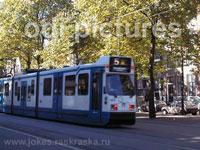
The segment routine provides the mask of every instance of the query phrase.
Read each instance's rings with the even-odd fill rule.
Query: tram
[[[80,65],[53,70],[50,70],[20,75],[12,77],[0,79],[0,111],[4,113],[33,117],[38,118],[63,121],[83,124],[104,126],[109,124],[114,125],[119,125],[123,124],[127,125],[131,125],[135,123],[136,109],[136,99],[134,81],[134,63],[132,57],[110,56],[102,56],[96,63]]]

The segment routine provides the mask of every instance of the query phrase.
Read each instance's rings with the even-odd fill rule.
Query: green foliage
[[[4,0],[0,10],[0,55],[0,59],[4,60],[0,65],[4,66],[6,60],[20,56],[23,64],[24,68],[59,68],[68,65],[72,65],[80,63],[88,63],[95,62],[100,56],[107,55],[116,55],[131,56],[134,58],[138,72],[147,76],[149,73],[149,68],[151,53],[150,51],[152,47],[151,38],[151,34],[153,27],[156,23],[162,22],[167,27],[167,30],[164,36],[156,39],[156,54],[160,56],[171,55],[173,60],[179,59],[177,55],[180,47],[186,47],[191,54],[196,57],[195,61],[199,60],[199,51],[194,51],[194,42],[198,45],[198,41],[193,34],[189,34],[188,25],[191,20],[196,16],[196,9],[198,1],[194,0],[189,1],[185,0],[150,0],[146,1],[136,0],[102,0],[96,1],[82,0],[78,0],[71,2],[67,0],[31,0],[27,1],[19,0]],[[25,25],[32,22],[38,24],[40,28],[39,36],[32,38],[25,36]],[[173,32],[168,29],[168,26],[171,22],[175,22],[181,24],[180,28],[184,35],[177,38],[170,38],[168,35]],[[85,38],[79,37],[79,42],[76,41],[77,35],[76,30],[77,24],[82,24],[84,23],[89,25],[87,29],[91,33]],[[132,35],[135,31],[135,27],[137,24],[140,31],[139,36],[127,37],[125,26],[128,22],[130,26],[130,32]],[[162,60],[160,63],[155,65],[155,75],[159,72],[164,72],[165,68],[166,60]],[[104,32],[108,35],[111,31],[112,36],[108,38],[101,37],[100,29],[107,23],[112,24],[112,27],[106,27]],[[47,33],[52,36],[44,36],[41,31],[43,25],[49,21],[52,25],[52,29],[47,27]],[[147,28],[146,37],[142,36],[142,23],[150,24]],[[120,27],[120,38],[116,32],[116,25],[120,22],[123,26]],[[80,27],[80,34],[86,33],[86,29]],[[34,33],[34,28],[29,30]],[[73,61],[76,57],[76,62]]]

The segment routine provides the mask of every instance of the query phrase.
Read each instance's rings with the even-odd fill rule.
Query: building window
[[[155,87],[155,89],[157,92],[160,88],[160,85],[158,81],[154,81],[155,85],[154,83]]]
[[[143,89],[143,80],[138,80],[137,83],[137,88],[139,89]]]
[[[187,79],[188,91],[188,95],[191,96],[196,96],[196,87],[195,89],[196,85],[195,80],[195,75],[187,75]]]
[[[75,95],[75,84],[76,86],[75,81],[75,75],[71,75],[73,76],[66,76],[65,79],[65,95]]]
[[[5,86],[5,96],[9,96],[9,83],[6,83]]]
[[[146,89],[147,87],[147,80],[143,80],[143,89]]]
[[[34,96],[35,83],[35,80],[32,80],[31,83],[31,96]]]
[[[81,95],[88,95],[88,74],[81,74],[79,75],[78,84],[78,94]]]
[[[52,87],[52,79],[51,78],[48,78],[44,79],[43,95],[45,96],[50,96],[51,95]]]
[[[168,77],[167,76],[168,83],[173,83],[174,77],[172,76]]]
[[[182,84],[182,76],[177,76],[177,96],[181,96],[182,94],[182,88],[181,90]]]

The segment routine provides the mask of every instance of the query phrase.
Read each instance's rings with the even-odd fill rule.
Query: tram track
[[[160,130],[154,130],[143,128],[146,124],[151,126],[156,125],[160,125],[162,126],[166,124],[162,123],[158,123],[146,121],[138,121],[138,124],[142,124],[142,126],[138,125],[134,126],[126,126],[106,128],[87,126],[76,125],[68,123],[50,122],[43,120],[34,119],[23,117],[18,117],[14,121],[13,116],[7,115],[0,121],[0,127],[6,128],[27,134],[54,141],[58,139],[65,139],[70,138],[75,139],[79,139],[83,140],[89,138],[87,137],[101,139],[105,138],[110,139],[111,144],[109,147],[103,146],[79,146],[75,147],[77,148],[85,150],[91,149],[98,150],[104,150],[117,148],[122,149],[128,149],[139,150],[143,149],[139,147],[132,147],[132,145],[139,145],[139,144],[159,146],[165,148],[162,150],[168,149],[181,150],[197,150],[200,148],[197,148],[186,141],[183,141],[175,137],[182,137],[196,136],[194,135],[188,135],[181,133],[177,134],[177,136],[174,132],[175,138],[171,136],[165,136],[168,135],[167,131],[160,132]],[[133,143],[131,144],[121,144],[124,142],[116,142],[118,138],[119,141],[124,141],[128,143]],[[167,123],[171,126],[178,127],[173,123]],[[37,122],[34,124],[30,123],[32,122]],[[192,127],[193,126],[187,126]]]
[[[43,128],[41,132],[41,130],[37,130],[34,126],[35,130],[31,132],[27,130],[25,126],[21,126],[21,129],[18,124],[17,127],[16,124],[15,125],[16,127],[11,126],[6,125],[6,126],[1,123],[0,124],[0,129],[3,129],[14,132],[36,138],[41,139],[47,140],[53,142],[61,139],[61,137],[56,137],[58,136],[54,134],[50,135],[49,134],[50,133],[53,131],[49,130],[45,130]],[[78,146],[80,147],[69,146],[62,144],[57,144],[61,146],[62,146],[75,150],[104,150],[104,148],[103,147],[87,146]],[[69,138],[76,139],[85,140],[88,138],[84,138],[80,136],[76,136],[73,134],[69,134],[68,132],[67,137],[62,137],[62,139],[65,139]],[[117,144],[113,144],[113,146],[115,146],[127,149],[140,150],[135,148],[134,148],[130,146],[122,146]],[[57,132],[58,135],[62,134],[61,132]],[[33,127],[28,127],[30,128],[34,127],[32,126]],[[37,134],[40,133],[42,134]],[[48,134],[46,134],[47,132]]]

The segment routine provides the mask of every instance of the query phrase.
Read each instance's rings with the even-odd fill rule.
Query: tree
[[[154,96],[155,86],[154,71],[154,67],[155,63],[154,62],[156,50],[157,42],[157,38],[160,36],[156,36],[156,34],[158,26],[158,22],[161,21],[168,24],[172,21],[176,20],[176,22],[180,24],[186,29],[187,24],[193,19],[197,12],[193,11],[196,7],[197,1],[193,1],[188,3],[187,1],[169,1],[161,0],[159,1],[150,1],[145,2],[150,6],[149,9],[144,9],[146,10],[141,12],[146,16],[146,17],[150,23],[150,34],[149,32],[151,43],[151,48],[150,53],[151,53],[149,62],[150,62],[149,72],[151,85],[150,83],[149,103],[149,117],[151,118],[155,118]],[[176,12],[177,16],[173,16]],[[170,5],[171,9],[168,9]],[[185,20],[184,24],[183,20]],[[186,18],[186,19],[183,18],[187,17]]]
[[[45,44],[45,39],[48,39],[43,32],[42,27],[45,23],[49,22],[51,23],[53,19],[56,15],[61,9],[67,9],[71,7],[70,1],[66,1],[56,0],[52,1],[46,0],[33,0],[27,1],[15,0],[4,0],[4,1],[1,7],[0,14],[0,20],[2,31],[0,35],[1,43],[2,46],[0,52],[4,53],[6,51],[9,55],[7,56],[1,55],[3,59],[3,57],[9,57],[13,58],[16,57],[21,56],[22,62],[26,62],[25,68],[39,68],[42,61],[41,57],[40,52],[44,50]],[[32,25],[27,29],[29,33],[36,33],[36,36],[32,37],[26,35],[26,31],[25,30],[28,24],[33,23],[38,27],[38,31],[36,31],[37,27],[34,29]],[[37,66],[33,63],[35,59]]]
[[[126,22],[130,22],[133,24],[139,20],[151,24],[147,28],[148,31],[145,38],[144,36],[140,41],[143,41],[141,46],[151,50],[149,52],[145,51],[140,51],[134,48],[136,47],[142,43],[137,41],[139,37],[135,38],[128,39],[130,38],[120,38],[120,45],[122,45],[120,51],[116,50],[119,48],[116,43],[117,43],[118,38],[112,37],[104,40],[105,44],[104,43],[107,54],[111,49],[111,54],[119,54],[124,55],[131,53],[134,58],[140,62],[147,62],[145,57],[135,57],[139,55],[133,55],[140,52],[140,54],[145,53],[149,55],[147,55],[149,66],[147,64],[145,69],[149,69],[149,74],[151,83],[150,86],[149,98],[150,104],[149,102],[150,108],[150,118],[155,118],[154,97],[154,93],[155,87],[154,82],[155,78],[154,65],[155,53],[163,54],[163,51],[157,52],[160,50],[157,50],[158,45],[162,45],[162,47],[166,47],[162,43],[166,43],[169,39],[167,35],[162,35],[166,40],[157,39],[161,37],[156,36],[159,20],[166,25],[170,24],[170,22],[175,21],[180,24],[185,28],[187,28],[187,24],[191,21],[191,19],[195,17],[196,13],[195,9],[198,1],[194,0],[189,2],[185,0],[184,1],[176,0],[177,1],[171,0],[168,1],[164,0],[153,0],[142,2],[144,1],[130,1],[132,2],[126,1],[116,0],[111,2],[109,1],[92,2],[81,0],[76,0],[76,6],[81,10],[88,10],[85,12],[87,15],[92,17],[82,17],[86,19],[86,21],[100,23],[102,24],[108,22],[115,23],[117,19],[120,19],[121,23]],[[123,44],[129,41],[136,44],[134,44],[135,47],[131,47],[133,44]],[[173,29],[171,34],[177,31]],[[116,28],[112,28],[111,31],[112,31]],[[171,31],[165,31],[168,33]],[[183,24],[183,20],[185,21]]]

